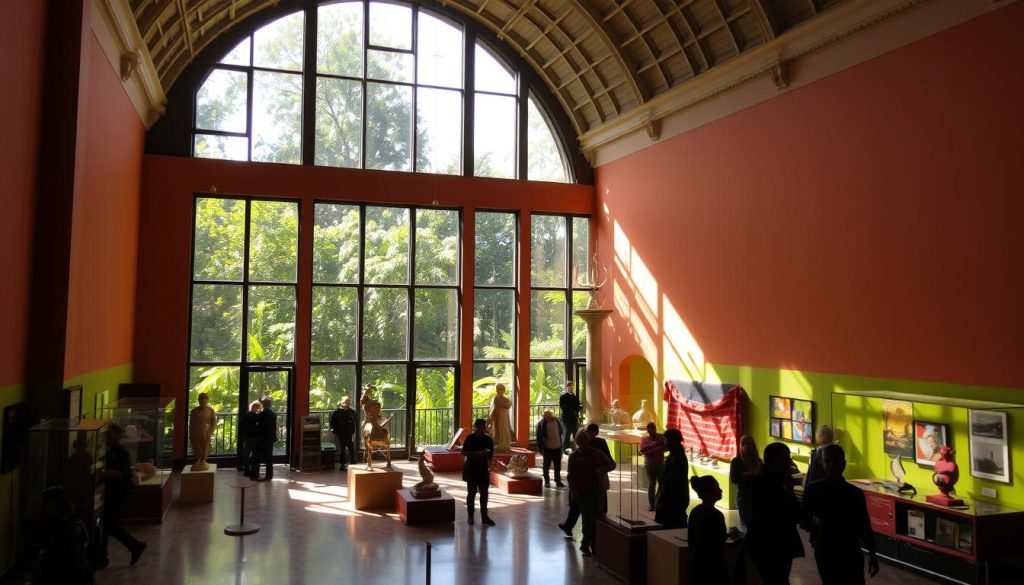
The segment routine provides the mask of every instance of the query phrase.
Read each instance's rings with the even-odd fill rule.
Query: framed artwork
[[[1008,449],[1008,439],[1007,416],[1005,412],[969,410],[969,421],[970,472],[973,477],[988,479],[1005,483],[1010,483],[1010,463]]]
[[[940,516],[936,518],[935,529],[935,543],[940,546],[955,549],[958,545],[958,540],[959,524],[954,520]]]
[[[83,387],[80,385],[65,388],[64,407],[64,416],[71,421],[76,421],[82,419],[82,403]]]
[[[913,403],[908,401],[888,400],[883,400],[883,438],[884,452],[889,455],[911,458],[915,455],[913,436]]]
[[[102,411],[109,402],[109,390],[104,390],[104,391],[96,393],[94,397],[94,405],[93,418],[102,418]]]
[[[914,420],[914,429],[915,462],[922,466],[933,467],[940,457],[940,450],[942,446],[949,445],[949,430],[946,424]]]
[[[770,396],[770,435],[775,438],[807,444],[814,444],[814,401],[777,396]]]
[[[28,424],[29,402],[22,402],[4,407],[2,425],[2,451],[0,451],[0,473],[7,473],[19,467],[23,461],[28,440]]]
[[[957,549],[968,554],[973,554],[973,529],[971,523],[960,523],[959,527],[958,542]]]

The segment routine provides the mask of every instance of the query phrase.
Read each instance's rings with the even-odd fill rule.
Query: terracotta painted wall
[[[141,167],[145,128],[135,111],[119,79],[95,38],[90,35],[83,83],[82,144],[76,172],[77,178],[73,211],[65,374],[68,378],[132,362]]]
[[[300,201],[300,249],[296,356],[300,356],[295,373],[296,402],[292,407],[297,417],[306,409],[309,377],[308,364],[309,305],[303,305],[311,296],[311,270],[312,254],[301,234],[311,232],[313,200],[332,200],[429,206],[435,196],[442,207],[451,207],[519,210],[521,229],[528,230],[530,211],[589,214],[593,212],[593,186],[513,181],[258,163],[244,163],[148,155],[144,157],[140,217],[139,262],[133,370],[135,382],[161,382],[165,393],[179,397],[179,404],[185,404],[187,380],[190,263],[193,195],[216,187],[218,193],[291,198]],[[470,364],[472,339],[463,338],[463,361]],[[516,418],[525,429],[528,413],[523,402]],[[188,409],[179,407],[176,412],[178,428],[184,428],[184,416]],[[529,320],[528,298],[522,298],[519,309]],[[472,290],[463,288],[464,307],[472,302]],[[528,370],[522,368],[519,387],[527,387]],[[472,271],[464,265],[463,281],[472,282]],[[183,442],[175,444],[175,457],[182,457]],[[461,416],[468,421],[470,411],[467,400]],[[472,375],[463,375],[462,384],[471,385]],[[472,238],[471,225],[462,236]]]
[[[0,190],[3,200],[3,212],[0,216],[0,255],[4,285],[0,287],[0,373],[0,388],[24,382],[23,373],[31,265],[32,220],[36,185],[36,162],[38,157],[40,102],[44,53],[45,4],[41,2],[4,2],[4,18],[0,20],[0,51],[6,55],[18,55],[18,58],[4,59],[0,65],[0,75],[5,81],[6,88],[0,94],[0,125],[4,130],[4,138],[0,142]]]
[[[611,289],[616,314],[605,327],[606,393],[628,383],[618,367],[629,356],[642,355],[653,365],[658,384],[670,377],[704,377],[707,363],[1024,389],[1019,363],[1024,353],[1024,181],[1021,167],[1024,138],[1024,36],[1024,3],[1015,3],[989,14],[597,169],[598,249],[614,275]]]

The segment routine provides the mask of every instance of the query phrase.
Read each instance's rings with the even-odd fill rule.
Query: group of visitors
[[[272,400],[268,397],[264,397],[260,400],[250,403],[249,411],[242,415],[239,422],[239,432],[242,442],[242,456],[237,468],[253,480],[259,480],[260,466],[265,464],[266,468],[265,476],[261,479],[265,481],[273,479],[273,465],[272,461],[274,446],[278,438],[277,415],[272,409]]]

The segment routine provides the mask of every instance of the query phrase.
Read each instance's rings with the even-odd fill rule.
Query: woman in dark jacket
[[[688,462],[683,449],[681,432],[677,429],[669,429],[664,432],[665,446],[669,453],[665,461],[658,491],[656,506],[655,520],[666,528],[683,528],[687,526],[687,511],[689,503]]]

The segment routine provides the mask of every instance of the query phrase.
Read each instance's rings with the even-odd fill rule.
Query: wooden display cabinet
[[[904,496],[889,491],[877,480],[859,480],[852,482],[864,491],[869,515],[880,555],[949,581],[974,585],[1016,582],[1019,577],[1006,561],[1019,560],[1019,547],[1024,538],[1024,511],[973,501],[963,507],[950,508],[926,502],[925,496]]]

